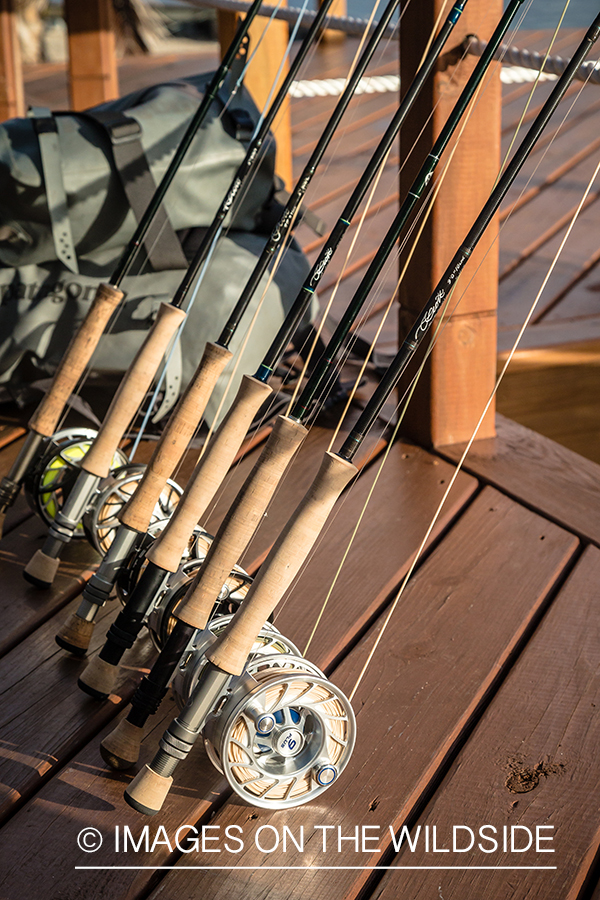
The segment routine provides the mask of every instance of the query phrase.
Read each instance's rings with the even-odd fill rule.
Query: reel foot
[[[89,662],[87,667],[78,680],[78,685],[80,689],[92,697],[99,700],[105,700],[114,690],[117,675],[120,668],[109,663],[96,656]]]
[[[4,524],[7,513],[6,511],[2,511],[1,513],[0,511],[0,539],[2,538],[3,534]]]
[[[145,765],[125,791],[124,796],[125,800],[134,810],[148,816],[153,816],[161,810],[173,782],[173,778],[160,775],[153,771],[149,766]]]
[[[42,589],[47,589],[51,587],[57,572],[60,562],[59,558],[53,558],[47,555],[41,550],[37,550],[23,571],[23,578],[36,587]]]
[[[94,628],[94,622],[82,618],[74,612],[66,621],[55,637],[56,643],[63,649],[77,656],[82,657],[86,655],[90,643]]]
[[[136,764],[139,758],[140,748],[143,737],[143,728],[134,725],[123,718],[114,729],[101,743],[100,752],[103,759],[111,768],[118,770],[127,770]]]

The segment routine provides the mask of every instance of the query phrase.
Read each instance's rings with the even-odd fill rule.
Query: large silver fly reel
[[[30,506],[42,519],[46,524],[51,525],[57,514],[62,508],[80,472],[80,465],[97,434],[96,430],[83,428],[70,428],[59,431],[48,440],[36,464],[29,473],[24,484],[25,493]],[[112,458],[111,467],[115,469],[127,464],[127,457],[118,449]],[[85,537],[84,526],[79,523],[72,537],[79,538]]]
[[[175,624],[174,610],[187,591],[203,563],[213,538],[205,532],[199,531],[192,546],[193,556],[184,561],[177,572],[170,578],[166,589],[157,597],[149,613],[147,622],[153,642],[159,651],[164,646]],[[244,599],[253,580],[241,567],[236,566],[225,583],[212,611],[211,620],[217,617],[233,613]]]
[[[294,645],[268,623],[255,642],[244,673],[232,683],[229,691],[208,719],[203,734],[207,754],[213,763],[226,777],[234,791],[251,805],[271,809],[289,808],[312,801],[334,783],[348,763],[355,743],[356,729],[354,714],[347,698],[315,665],[302,658]],[[204,655],[212,640],[228,623],[230,616],[212,621],[207,631],[201,633],[183,658],[173,683],[173,690],[177,701],[182,708],[193,692],[206,662]]]
[[[120,523],[118,516],[120,512],[136,490],[145,472],[145,466],[136,464],[127,464],[113,470],[109,476],[101,482],[99,489],[83,518],[83,527],[88,540],[97,551],[104,556],[110,547]],[[183,493],[183,489],[174,481],[169,479],[161,493],[153,511],[150,529],[156,522],[166,522],[173,513]]]

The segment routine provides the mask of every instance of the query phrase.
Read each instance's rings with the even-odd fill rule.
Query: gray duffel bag
[[[147,89],[82,113],[57,113],[36,109],[29,117],[0,124],[0,384],[17,392],[25,380],[31,381],[32,366],[41,379],[51,374],[88,309],[98,283],[109,278],[155,186],[161,178],[211,76],[204,75]],[[194,140],[164,203],[166,213],[146,242],[143,264],[121,285],[128,296],[109,334],[104,335],[93,358],[94,378],[116,381],[139,347],[161,301],[171,300],[202,233],[197,230],[209,224],[244,156],[259,114],[246,91],[241,88],[227,107],[227,92],[216,98],[207,121]],[[180,345],[170,357],[160,417],[166,413],[195,370],[206,341],[216,339],[256,262],[277,212],[274,144],[271,140],[225,238],[220,240],[186,324]],[[307,260],[296,245],[291,244],[267,293],[232,386],[231,397],[243,373],[255,370],[309,270]],[[260,287],[231,347],[236,351],[263,291]],[[218,388],[206,414],[210,422],[221,395]],[[220,383],[229,380],[227,369]]]

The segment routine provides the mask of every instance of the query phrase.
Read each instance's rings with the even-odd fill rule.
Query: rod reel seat
[[[92,429],[76,427],[61,430],[46,440],[36,463],[28,472],[24,482],[25,496],[30,507],[47,525],[51,525],[62,508],[80,472],[80,464],[98,433]],[[121,450],[116,450],[111,463],[111,470],[119,468],[127,464],[127,458]],[[74,538],[87,537],[81,522],[75,529]]]

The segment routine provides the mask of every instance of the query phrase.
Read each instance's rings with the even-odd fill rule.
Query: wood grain
[[[453,823],[469,824],[476,833],[480,824],[491,822],[501,831],[504,825],[527,828],[535,835],[536,827],[544,826],[543,836],[553,838],[539,847],[555,852],[536,852],[535,837],[531,849],[518,853],[504,852],[501,843],[498,852],[483,855],[476,844],[471,852],[455,853],[446,838],[443,865],[551,866],[545,871],[483,872],[479,871],[388,873],[375,897],[390,900],[408,883],[413,900],[429,899],[438,888],[444,896],[505,898],[508,885],[513,900],[562,900],[574,897],[572,885],[585,882],[589,869],[588,851],[597,841],[598,817],[597,794],[600,766],[597,749],[600,738],[600,723],[595,711],[600,704],[600,653],[598,581],[600,577],[600,552],[592,547],[584,555],[461,754],[415,827],[437,824],[438,832],[451,836]],[[414,853],[403,851],[396,858],[399,865],[438,864],[442,858],[423,853],[422,847]],[[527,832],[520,830],[517,847],[528,844]]]
[[[534,432],[503,417],[497,416],[497,438],[477,442],[468,456],[465,465],[466,470],[485,480],[534,509],[596,545],[600,544],[600,468],[594,463]],[[462,445],[454,445],[440,450],[447,459],[457,461],[462,452]]]

